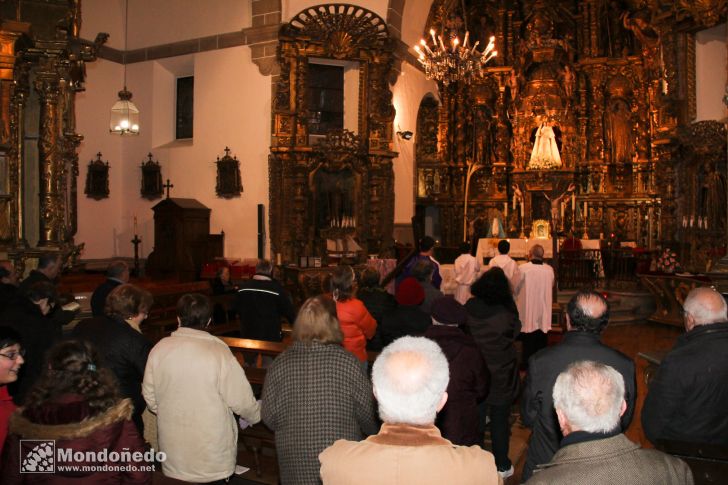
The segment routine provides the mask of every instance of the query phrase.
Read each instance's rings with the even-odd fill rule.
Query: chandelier
[[[414,48],[418,55],[418,62],[424,67],[426,78],[441,82],[446,86],[452,83],[463,81],[468,83],[477,77],[482,77],[486,64],[498,54],[494,47],[495,37],[491,36],[488,44],[482,52],[478,51],[479,40],[475,42],[472,47],[468,46],[470,32],[466,31],[462,45],[457,35],[451,35],[450,45],[446,46],[441,35],[437,35],[435,30],[431,29],[430,34],[432,41],[431,47],[423,38]]]

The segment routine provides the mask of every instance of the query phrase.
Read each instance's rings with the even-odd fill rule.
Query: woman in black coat
[[[147,317],[154,300],[149,292],[130,284],[117,286],[107,297],[105,315],[82,321],[73,330],[74,337],[91,343],[101,356],[105,367],[111,370],[118,380],[120,393],[124,397],[131,398],[134,408],[132,418],[142,436],[143,432],[142,414],[146,405],[140,389],[148,356],[153,345],[141,334],[140,325]]]
[[[395,297],[398,306],[394,309],[384,313],[381,329],[382,346],[386,346],[402,336],[422,336],[431,324],[430,315],[421,310],[419,305],[424,301],[425,297],[424,289],[414,277],[407,277],[397,288]]]
[[[447,358],[449,366],[450,378],[447,389],[448,399],[442,410],[438,413],[436,424],[444,437],[456,445],[469,446],[483,444],[483,432],[479,428],[479,417],[478,404],[484,400],[488,392],[489,382],[489,372],[485,362],[472,336],[465,334],[458,326],[465,325],[468,316],[464,307],[451,296],[445,296],[434,301],[432,307],[432,324],[425,333],[425,337],[434,340],[440,347]]]
[[[521,324],[508,280],[501,268],[495,267],[487,271],[471,287],[472,298],[465,305],[468,316],[468,327],[478,346],[487,364],[491,377],[490,391],[485,403],[490,409],[492,444],[497,467],[505,479],[513,468],[508,456],[510,432],[510,408],[517,395],[519,382],[516,350],[514,342],[520,331]]]
[[[377,322],[377,329],[375,335],[371,340],[367,341],[367,350],[377,351],[381,351],[383,347],[381,333],[381,328],[384,314],[395,309],[397,304],[393,296],[386,289],[379,285],[380,275],[376,269],[368,267],[362,273],[360,279],[360,284],[356,296],[361,301],[372,316]]]

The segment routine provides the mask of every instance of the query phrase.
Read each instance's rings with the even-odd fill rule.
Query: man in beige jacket
[[[209,299],[201,294],[183,295],[176,306],[180,328],[162,340],[152,349],[147,362],[142,388],[143,395],[150,410],[157,415],[159,450],[167,454],[162,466],[164,475],[187,482],[204,483],[225,480],[233,474],[236,464],[238,427],[233,414],[238,414],[251,425],[260,421],[260,407],[241,367],[227,346],[219,339],[202,330],[210,321],[211,307]]]
[[[610,366],[592,361],[580,361],[572,364],[558,376],[553,391],[554,406],[564,438],[560,449],[554,456],[551,462],[537,467],[534,474],[528,481],[527,485],[580,484],[609,484],[632,485],[652,484],[669,485],[693,485],[693,477],[687,465],[679,459],[656,450],[644,449],[632,442],[620,430],[620,416],[626,411],[627,405],[624,399],[625,388],[623,376]]]
[[[384,422],[378,434],[360,442],[339,440],[320,454],[321,476],[324,484],[414,484],[420,485],[454,483],[461,485],[478,484],[502,484],[492,455],[477,446],[457,446],[443,438],[434,424],[436,414],[446,403],[449,372],[447,359],[434,341],[421,337],[402,337],[385,348],[375,362],[372,371],[373,388],[379,405],[379,414]]]

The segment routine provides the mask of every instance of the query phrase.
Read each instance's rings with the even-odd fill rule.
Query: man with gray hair
[[[650,385],[642,413],[642,423],[647,438],[655,444],[662,439],[702,444],[728,445],[728,320],[726,299],[711,287],[702,287],[691,290],[683,304],[686,333],[680,336],[672,350],[663,359]]]
[[[449,371],[447,359],[436,343],[423,337],[402,337],[385,348],[375,362],[372,371],[373,390],[379,406],[379,414],[384,423],[378,434],[360,442],[340,440],[319,454],[323,484],[346,483],[350,485],[367,484],[440,484],[444,483],[471,484],[501,484],[502,480],[497,472],[493,456],[477,446],[457,446],[443,438],[434,424],[436,413],[444,407],[448,397],[446,390],[449,382]]]
[[[693,478],[689,467],[679,459],[653,449],[642,449],[621,433],[620,418],[627,408],[624,380],[619,372],[607,365],[591,361],[580,361],[572,364],[558,376],[552,394],[559,424],[564,436],[560,449],[549,463],[539,466],[527,484],[600,484],[641,485],[645,484],[678,485],[693,484]]]
[[[566,325],[568,330],[559,344],[542,350],[531,358],[521,403],[521,415],[523,423],[532,430],[522,477],[526,481],[536,466],[550,461],[558,449],[562,437],[554,410],[552,395],[553,386],[559,374],[574,362],[587,359],[603,363],[616,369],[623,377],[627,407],[621,418],[622,430],[627,429],[633,416],[636,393],[636,385],[634,364],[629,357],[603,344],[599,337],[609,321],[609,305],[603,295],[592,290],[583,290],[574,295],[567,306]]]
[[[106,298],[111,292],[116,287],[129,282],[130,275],[127,263],[121,260],[116,260],[109,265],[106,273],[107,279],[95,289],[91,297],[91,307],[93,316],[103,316],[105,313]]]
[[[285,318],[292,325],[297,315],[288,294],[280,283],[272,278],[273,266],[269,260],[259,259],[256,265],[256,272],[253,278],[240,284],[235,303],[235,309],[239,315],[241,327],[241,337],[250,339],[280,342],[282,338],[281,329],[281,318]]]

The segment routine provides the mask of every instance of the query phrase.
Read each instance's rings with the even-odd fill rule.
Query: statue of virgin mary
[[[536,132],[534,144],[527,169],[548,169],[561,167],[562,163],[557,144],[556,136],[552,127],[544,121]]]

